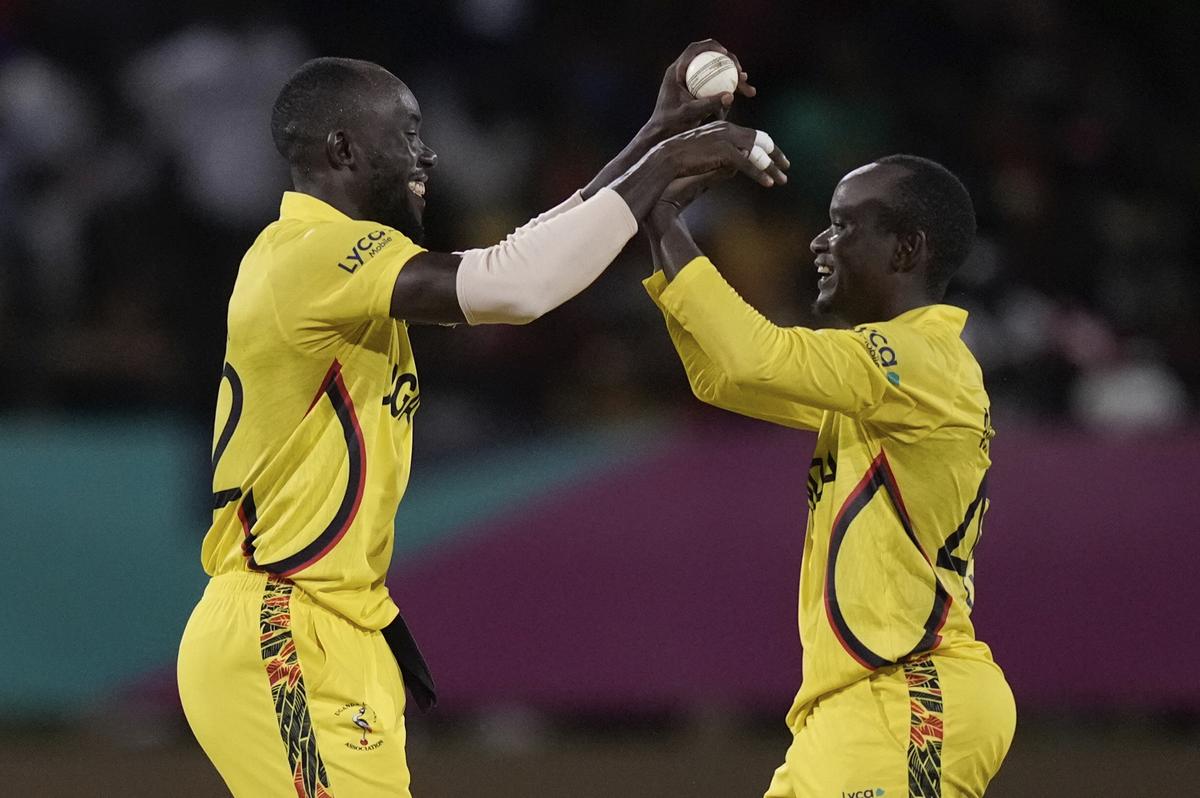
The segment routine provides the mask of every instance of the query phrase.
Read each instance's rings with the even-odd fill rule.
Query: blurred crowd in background
[[[1027,0],[870,3],[848,16],[842,3],[769,0],[571,3],[499,0],[327,3],[273,0],[81,3],[76,0],[7,0],[0,10],[0,409],[81,412],[174,412],[209,426],[223,354],[225,306],[241,255],[276,211],[289,177],[269,138],[268,113],[279,87],[301,62],[320,54],[377,60],[408,83],[423,107],[425,138],[441,157],[429,187],[426,246],[440,251],[486,245],[582,185],[631,137],[650,113],[663,71],[689,41],[711,35],[739,54],[760,96],[736,103],[733,119],[768,129],[793,162],[789,185],[769,191],[734,182],[703,198],[689,216],[704,245],[746,298],[779,323],[809,323],[816,282],[807,242],[825,226],[829,194],[845,171],[891,152],[913,152],[942,161],[963,178],[974,196],[980,224],[978,244],[949,297],[972,312],[967,332],[1001,420],[1073,421],[1102,430],[1161,430],[1194,420],[1200,391],[1200,239],[1195,228],[1200,206],[1200,86],[1189,66],[1198,48],[1199,13],[1191,2],[1079,3]],[[537,429],[673,409],[691,401],[657,314],[638,284],[650,267],[643,241],[634,240],[612,270],[582,297],[528,328],[420,329],[413,333],[424,390],[422,443],[446,451]]]

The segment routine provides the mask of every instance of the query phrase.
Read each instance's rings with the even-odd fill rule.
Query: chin
[[[852,326],[852,322],[848,319],[849,314],[841,306],[836,295],[820,296],[813,302],[812,308],[815,316],[823,321],[823,327],[837,329]]]
[[[389,214],[387,219],[383,219],[385,223],[397,230],[418,245],[424,244],[425,232],[421,216],[408,210],[404,212]]]
[[[419,246],[424,246],[425,240],[425,231],[423,226],[417,225],[419,226],[410,233],[406,233],[406,235],[411,241]]]

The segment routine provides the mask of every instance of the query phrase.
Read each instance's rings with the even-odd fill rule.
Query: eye
[[[832,230],[839,231],[845,229],[845,224],[843,222],[836,220],[831,220],[830,226]]]

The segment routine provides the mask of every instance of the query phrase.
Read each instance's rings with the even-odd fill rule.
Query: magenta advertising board
[[[702,705],[784,711],[799,682],[801,653],[796,630],[797,581],[806,511],[804,485],[814,438],[807,434],[703,414],[695,424],[673,431],[648,455],[512,509],[395,568],[391,588],[427,651],[448,710],[501,703],[529,704],[547,709],[613,711]],[[992,646],[1023,708],[1200,709],[1200,682],[1193,665],[1200,657],[1200,625],[1193,616],[1200,599],[1195,563],[1200,560],[1200,525],[1195,514],[1200,431],[1156,438],[1103,439],[1082,432],[1001,428],[993,449],[992,504],[976,563],[978,598],[974,617],[979,635]]]

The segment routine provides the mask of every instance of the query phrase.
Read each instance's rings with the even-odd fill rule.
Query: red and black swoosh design
[[[916,536],[893,473],[887,460],[885,452],[881,450],[863,477],[844,502],[833,522],[824,585],[824,598],[827,617],[837,638],[849,655],[865,668],[874,669],[887,666],[906,659],[917,653],[931,650],[941,643],[940,631],[946,620],[952,599],[933,570],[933,565]],[[924,635],[911,650],[896,660],[889,659],[873,651],[855,635],[841,611],[836,591],[835,569],[840,548],[852,523],[881,488],[887,494],[907,536],[929,564],[934,577],[934,599],[930,614],[924,622]]]
[[[337,544],[350,528],[360,507],[364,492],[366,475],[366,446],[351,397],[341,374],[341,364],[334,360],[309,408],[309,413],[322,398],[327,398],[335,412],[341,427],[347,450],[349,473],[345,492],[334,516],[315,539],[295,554],[273,563],[257,563],[254,559],[252,538],[247,539],[251,566],[284,577],[290,576],[320,560]],[[248,491],[247,498],[252,498]]]

